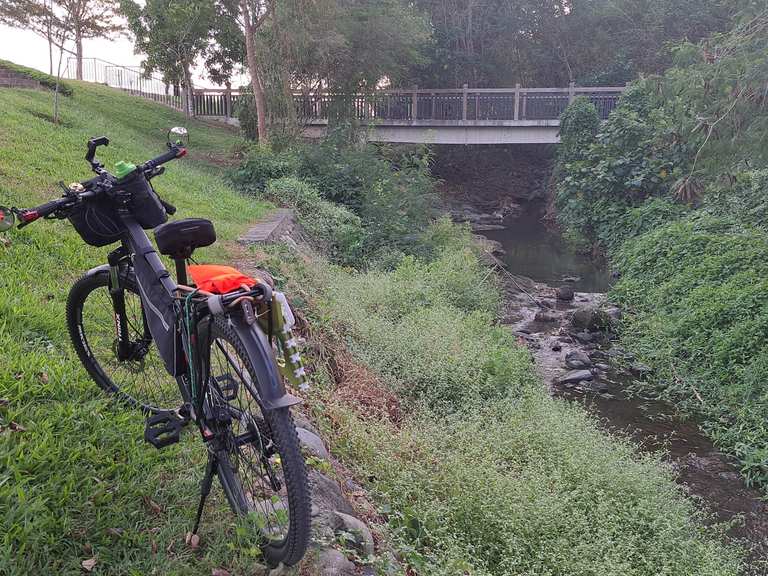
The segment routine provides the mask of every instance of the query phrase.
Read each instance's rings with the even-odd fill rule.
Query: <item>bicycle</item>
[[[96,177],[64,187],[64,196],[31,209],[0,208],[0,231],[24,227],[39,219],[69,219],[84,241],[98,247],[120,242],[108,255],[107,263],[87,271],[71,288],[65,308],[69,334],[80,361],[99,388],[147,415],[144,439],[159,450],[179,441],[182,428],[191,423],[195,424],[207,449],[208,457],[192,534],[198,531],[215,475],[237,520],[256,535],[264,558],[270,567],[296,565],[306,552],[310,535],[310,500],[306,469],[290,409],[301,401],[286,391],[283,378],[303,389],[307,380],[291,331],[293,317],[285,297],[269,284],[226,267],[187,265],[195,249],[213,244],[217,236],[210,220],[191,218],[165,222],[177,209],[159,197],[149,181],[165,172],[164,164],[187,154],[181,141],[171,142],[170,134],[186,135],[184,128],[170,130],[167,152],[138,166],[120,161],[111,175],[95,157],[98,147],[110,144],[106,137],[89,139],[86,157]],[[153,228],[158,251],[174,260],[176,277],[174,281],[146,234]]]

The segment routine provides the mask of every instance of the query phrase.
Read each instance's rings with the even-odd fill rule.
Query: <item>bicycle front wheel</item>
[[[238,516],[238,523],[256,536],[267,564],[272,567],[282,563],[289,567],[299,562],[307,549],[310,536],[310,500],[305,462],[301,453],[297,434],[289,409],[264,410],[258,395],[258,378],[246,346],[224,318],[218,317],[213,324],[210,354],[211,373],[207,401],[218,422],[221,450],[217,455],[219,479],[232,509]],[[248,345],[260,345],[257,341]]]
[[[100,388],[129,405],[150,413],[176,409],[181,402],[179,389],[175,379],[167,373],[144,320],[141,300],[135,280],[127,277],[124,288],[125,312],[131,357],[121,361],[117,355],[117,344],[118,340],[114,308],[109,286],[109,276],[106,272],[82,276],[71,288],[67,302],[67,324],[71,340],[80,360],[92,378]]]

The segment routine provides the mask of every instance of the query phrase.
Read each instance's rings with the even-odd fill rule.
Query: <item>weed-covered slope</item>
[[[401,554],[418,573],[432,576],[583,575],[644,576],[737,575],[740,554],[719,541],[718,531],[702,527],[704,519],[657,456],[641,455],[631,443],[607,436],[579,406],[549,398],[534,372],[529,353],[506,329],[492,324],[499,293],[465,240],[462,248],[445,249],[431,263],[406,257],[394,270],[358,272],[277,250],[269,265],[291,294],[300,294],[296,301],[310,317],[320,360],[334,352],[330,372],[316,371],[317,414],[333,441],[332,448],[376,496]],[[339,340],[353,353],[351,364],[339,350]]]
[[[96,570],[101,574],[158,573],[189,574],[210,573],[213,567],[224,566],[234,571],[243,562],[251,563],[253,551],[228,550],[224,520],[217,510],[208,515],[202,534],[204,548],[196,553],[184,547],[184,534],[193,521],[197,490],[205,455],[198,439],[189,434],[181,444],[159,452],[142,441],[143,417],[107,401],[81,367],[69,343],[64,322],[65,300],[69,286],[84,271],[103,262],[107,250],[87,247],[66,222],[41,221],[20,231],[14,230],[0,246],[0,516],[0,574],[81,574],[80,561],[96,557]],[[214,220],[220,240],[216,247],[199,253],[202,260],[225,255],[227,243],[265,211],[265,205],[243,197],[223,183],[221,169],[207,159],[227,156],[238,141],[230,131],[186,120],[175,111],[102,87],[73,82],[73,95],[62,99],[62,125],[54,126],[50,121],[52,94],[46,92],[0,89],[0,203],[26,208],[59,195],[56,181],[72,182],[90,176],[84,158],[86,138],[106,134],[112,143],[98,152],[109,168],[119,159],[142,161],[163,151],[168,127],[187,123],[191,134],[190,156],[169,165],[166,173],[154,182],[159,193],[178,207],[178,217],[199,216]]]

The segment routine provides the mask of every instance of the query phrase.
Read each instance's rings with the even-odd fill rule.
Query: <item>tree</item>
[[[63,43],[59,39],[64,31],[71,35],[75,43],[76,69],[76,79],[82,79],[83,39],[111,36],[122,28],[115,22],[117,0],[3,0],[0,4],[0,22],[13,27],[28,29],[45,38],[49,45],[49,60],[50,72],[53,73],[53,46],[64,49]]]
[[[209,44],[210,26],[215,16],[214,3],[210,0],[148,0],[143,7],[132,0],[121,0],[120,7],[128,21],[130,29],[135,38],[135,53],[145,53],[146,57],[143,63],[143,72],[148,75],[155,71],[161,72],[167,84],[180,85],[184,88],[185,113],[189,115],[191,111],[191,97],[193,89],[191,70],[197,58],[202,54]]]

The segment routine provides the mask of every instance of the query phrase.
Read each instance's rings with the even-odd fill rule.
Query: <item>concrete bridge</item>
[[[624,87],[579,87],[572,85],[565,88],[524,88],[519,86],[509,89],[433,89],[387,90],[366,94],[307,93],[293,95],[298,118],[307,137],[322,137],[334,118],[352,118],[368,129],[368,139],[372,141],[400,143],[466,144],[550,144],[559,142],[559,117],[569,103],[577,96],[584,95],[592,101],[603,119],[614,109]],[[194,94],[195,115],[224,118],[230,117],[241,95],[235,92],[206,90]]]
[[[530,88],[518,86],[511,88],[471,88],[466,85],[458,89],[406,89],[384,90],[363,94],[343,94],[323,92],[296,93],[293,97],[297,117],[308,137],[321,137],[335,118],[352,118],[368,129],[368,140],[399,143],[472,144],[558,143],[559,117],[570,101],[581,95],[588,96],[604,120],[615,106],[625,87],[580,87],[572,84],[563,88]],[[189,99],[157,76],[145,77],[139,69],[117,65],[98,59],[84,59],[84,80],[103,83],[181,110],[188,105],[192,114],[236,124],[235,111],[242,96],[237,90],[195,90]],[[74,76],[74,62],[71,58],[63,76]]]

